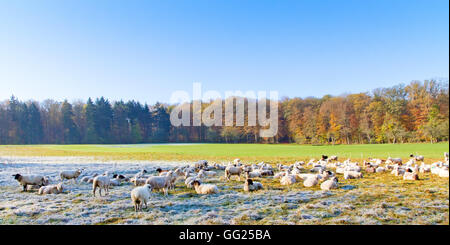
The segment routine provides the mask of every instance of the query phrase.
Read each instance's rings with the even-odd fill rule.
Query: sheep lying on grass
[[[420,155],[416,156],[412,154],[409,156],[411,157],[416,161],[422,161],[423,163],[424,159],[424,156]]]
[[[43,186],[39,189],[38,193],[39,195],[48,194],[58,194],[63,192],[64,188],[62,183],[58,183],[60,184],[54,185]]]
[[[399,168],[401,167],[397,165],[396,164],[391,172],[391,174],[395,175],[396,176],[403,176],[404,172],[405,174],[405,169],[403,168]]]
[[[419,176],[418,176],[417,172],[413,171],[410,169],[409,169],[404,173],[403,178],[403,180],[419,180]]]
[[[338,187],[338,179],[337,177],[333,177],[328,180],[324,181],[320,186],[321,189],[324,190],[337,189]]]
[[[363,177],[362,173],[361,172],[353,171],[345,171],[344,174],[344,179],[358,179]]]
[[[280,184],[283,185],[291,185],[295,183],[296,183],[296,176],[292,175],[287,175],[283,176],[280,180]]]
[[[93,194],[95,198],[95,195],[97,187],[99,188],[99,195],[102,196],[101,192],[102,188],[105,192],[105,195],[109,194],[110,180],[111,179],[107,176],[101,175],[103,176],[96,176],[93,180]]]
[[[386,161],[384,162],[387,164],[397,164],[402,165],[402,159],[400,158],[394,158],[388,157]]]
[[[260,178],[262,177],[261,172],[257,171],[247,171],[246,170],[245,175],[247,179],[250,178]]]
[[[318,184],[319,182],[319,178],[316,174],[315,176],[311,176],[306,178],[303,183],[304,186],[307,187],[312,187]]]
[[[130,179],[130,182],[134,184],[134,186],[140,186],[145,185],[145,183],[147,179],[145,178],[136,178],[134,177]]]
[[[66,179],[68,180],[73,179],[76,184],[76,179],[79,177],[83,170],[84,169],[78,169],[76,170],[69,170],[60,172],[60,174],[59,175],[62,182]]]
[[[185,179],[185,185],[188,186],[186,187],[190,189],[194,188],[193,183],[195,181],[197,181],[201,183],[200,179],[199,179],[195,176],[191,176],[193,177],[189,177]]]
[[[263,185],[259,182],[255,182],[251,179],[246,179],[244,186],[244,191],[248,192],[251,191],[256,191],[258,190],[263,189]]]
[[[195,189],[197,194],[215,194],[219,192],[219,191],[216,185],[208,184],[202,184],[198,181],[196,180],[191,184],[193,185]]]
[[[448,178],[449,178],[449,170],[447,169],[448,170],[442,169],[441,169],[439,173],[439,177]]]
[[[131,198],[135,208],[135,212],[142,210],[143,203],[144,205],[145,203],[145,208],[147,208],[147,203],[149,200],[151,195],[152,189],[152,187],[148,184],[143,185],[145,186],[134,188],[131,192]]]
[[[46,181],[47,182],[45,177],[40,175],[27,175],[15,174],[14,176],[13,174],[15,181],[16,179],[19,183],[19,184],[23,186],[23,191],[27,191],[27,186],[29,185],[33,185],[42,186],[46,185]]]
[[[206,171],[202,169],[202,171],[201,169],[198,173],[198,177],[200,178],[207,177],[205,176],[209,177],[213,177],[217,175],[217,173],[213,171]]]

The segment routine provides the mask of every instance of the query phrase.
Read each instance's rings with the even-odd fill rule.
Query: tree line
[[[170,121],[170,114],[175,106],[158,103],[150,106],[133,100],[127,102],[121,101],[111,102],[103,97],[93,100],[68,102],[67,100],[60,102],[52,100],[24,102],[13,96],[8,100],[0,103],[0,144],[109,144],[189,142],[234,143],[288,143],[311,144],[344,144],[430,142],[449,141],[449,86],[448,81],[427,80],[422,82],[414,81],[406,85],[402,84],[388,88],[380,88],[369,92],[335,96],[327,95],[320,98],[284,98],[278,102],[278,133],[275,137],[261,138],[259,134],[260,127],[250,126],[185,126],[173,127]],[[213,101],[201,104],[203,109],[210,105]],[[246,110],[249,101],[245,98],[245,108]],[[247,119],[248,113],[245,109],[245,115]]]

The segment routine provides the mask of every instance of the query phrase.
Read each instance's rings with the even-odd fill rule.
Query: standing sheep
[[[173,172],[171,171],[169,171],[167,175],[163,176],[152,176],[148,178],[145,182],[145,184],[147,184],[151,185],[152,189],[155,190],[160,190],[162,189],[164,193],[164,195],[167,195],[168,194],[168,190],[171,185],[172,176]]]
[[[69,179],[67,180],[73,179],[76,184],[76,179],[79,177],[83,170],[84,169],[78,169],[76,170],[69,170],[60,172],[60,177],[62,182],[64,182],[65,179]]]
[[[142,210],[143,203],[144,205],[145,203],[145,208],[147,208],[147,203],[149,200],[151,195],[152,189],[152,188],[150,185],[146,184],[143,186],[134,188],[131,192],[131,198],[135,208],[135,212]]]
[[[101,190],[104,189],[105,193],[105,195],[109,194],[110,180],[111,179],[107,176],[101,175],[103,176],[98,176],[93,179],[93,194],[95,198],[95,195],[97,187],[99,188],[99,193],[101,197]]]
[[[234,175],[238,176],[240,182],[241,179],[240,176],[243,171],[243,168],[241,167],[226,166],[228,167],[225,170],[225,178],[228,180],[230,180],[231,176]]]
[[[44,176],[38,175],[26,175],[14,174],[16,175],[12,175],[16,181],[17,180],[19,183],[19,184],[23,186],[23,191],[27,192],[27,186],[30,185],[44,186],[46,182],[46,178]]]

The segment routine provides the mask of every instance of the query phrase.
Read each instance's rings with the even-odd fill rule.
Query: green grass
[[[443,159],[443,152],[450,150],[448,142],[447,143],[431,144],[426,143],[410,144],[383,144],[361,145],[337,145],[333,146],[329,145],[319,146],[288,144],[211,144],[173,145],[153,145],[149,144],[135,145],[22,145],[4,145],[0,146],[0,156],[83,156],[100,158],[104,159],[129,160],[195,160],[204,159],[216,161],[229,161],[235,158],[239,158],[243,160],[250,161],[287,162],[299,160],[306,160],[312,158],[318,158],[322,154],[333,155],[337,155],[341,158],[364,159],[371,157],[385,158],[389,156],[394,157],[409,158],[409,154],[419,154],[425,156],[426,161]]]

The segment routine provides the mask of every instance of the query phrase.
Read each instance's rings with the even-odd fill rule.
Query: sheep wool
[[[132,202],[135,208],[135,212],[142,210],[143,203],[145,206],[146,209],[147,207],[147,203],[149,200],[151,195],[152,189],[152,188],[150,185],[146,184],[143,186],[134,188],[131,192],[131,196]]]
[[[196,181],[194,181],[193,184],[195,189],[198,195],[199,194],[215,194],[219,192],[219,191],[216,185],[208,184],[200,184],[200,182]]]

